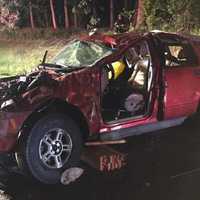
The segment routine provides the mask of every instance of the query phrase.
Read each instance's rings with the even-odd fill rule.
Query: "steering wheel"
[[[115,74],[114,69],[112,65],[113,64],[108,64],[105,66],[105,70],[106,70],[109,76],[110,72],[111,72],[111,78],[108,79],[113,80],[114,80]]]

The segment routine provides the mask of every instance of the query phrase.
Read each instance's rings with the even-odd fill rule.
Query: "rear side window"
[[[165,43],[165,53],[164,51],[165,57],[165,64],[166,66],[171,68],[172,67],[177,67],[186,66],[190,67],[195,66],[198,64],[197,58],[194,51],[192,47],[188,42],[183,42],[185,43],[174,43],[176,44],[170,43]]]

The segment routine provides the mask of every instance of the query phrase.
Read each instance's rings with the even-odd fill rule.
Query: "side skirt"
[[[130,136],[134,136],[141,135],[145,133],[156,131],[172,127],[180,125],[184,122],[187,117],[180,117],[182,118],[177,118],[163,121],[151,123],[149,124],[137,126],[129,128],[121,129],[106,133],[104,133],[100,135],[100,139],[104,141],[108,141],[111,140],[111,141],[115,140],[119,140]]]

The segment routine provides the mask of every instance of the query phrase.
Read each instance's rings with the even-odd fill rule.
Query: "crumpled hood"
[[[48,70],[39,70],[26,75],[9,77],[0,79],[0,109],[3,110],[9,111],[9,109],[14,107],[15,106],[21,104],[26,104],[30,97],[30,95],[36,97],[34,98],[38,98],[37,94],[35,93],[40,93],[41,98],[42,97],[47,96],[58,86],[58,81],[56,80],[60,75],[61,74],[54,72],[56,71]]]

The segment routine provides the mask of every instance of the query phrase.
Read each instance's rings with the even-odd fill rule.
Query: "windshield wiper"
[[[48,50],[46,50],[42,61],[42,64],[45,64],[48,52]]]
[[[46,67],[49,68],[63,69],[64,67],[64,66],[56,64],[48,63],[43,63],[38,66],[42,66],[46,68]]]

